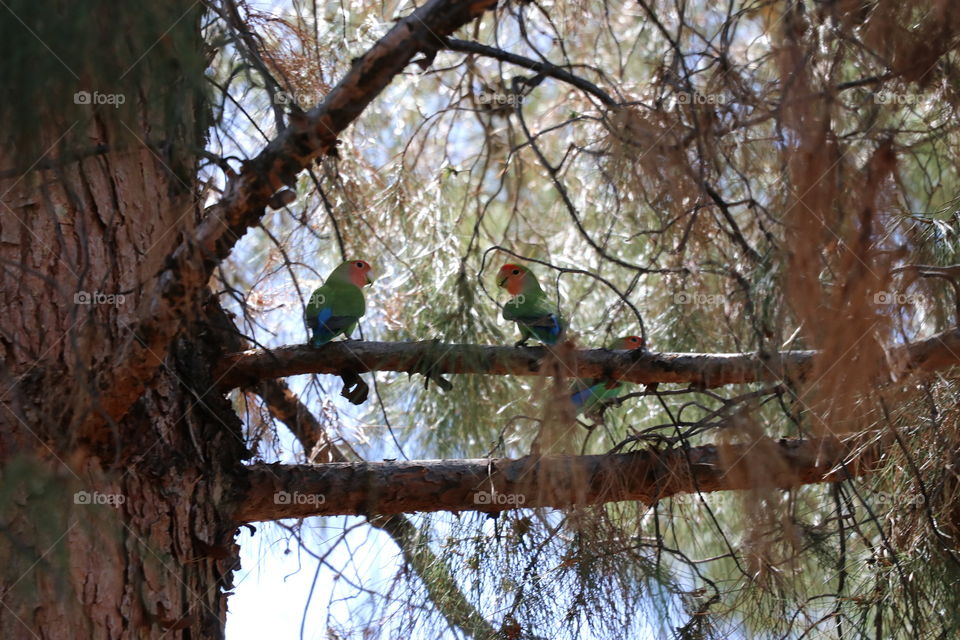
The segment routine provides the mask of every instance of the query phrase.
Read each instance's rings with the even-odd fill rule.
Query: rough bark
[[[99,151],[70,162],[51,147],[53,161],[40,163],[26,174],[7,174],[0,181],[0,386],[0,638],[221,638],[237,554],[232,523],[222,510],[246,453],[239,422],[229,403],[213,390],[208,366],[223,350],[206,338],[197,289],[182,293],[189,312],[168,330],[184,329],[168,349],[148,353],[152,372],[146,388],[123,365],[152,342],[136,329],[139,319],[152,305],[148,284],[183,237],[192,234],[200,217],[192,149],[202,147],[202,109],[189,89],[175,84],[164,89],[177,94],[182,116],[174,130],[165,128],[163,110],[141,100],[147,89],[125,95],[134,116],[118,124],[93,109],[80,137]],[[170,23],[200,49],[198,4],[175,3]],[[121,31],[116,39],[104,37],[104,48],[130,63],[144,55],[145,44]],[[0,167],[31,165],[28,158],[16,158],[17,149],[0,149]],[[36,138],[62,135],[52,122],[38,121]],[[150,82],[142,61],[129,77],[144,84]],[[169,152],[147,146],[162,131]],[[122,413],[110,408],[119,397],[127,406]],[[93,15],[98,26],[110,16]],[[152,51],[163,56],[163,44]]]
[[[332,343],[318,349],[307,346],[291,346],[268,350],[254,350],[227,355],[218,366],[217,380],[224,389],[255,384],[262,380],[306,373],[338,374],[348,372],[390,371],[412,373],[516,375],[527,376],[552,375],[557,371],[568,377],[617,379],[637,383],[685,383],[706,388],[735,384],[784,379],[801,380],[811,369],[816,355],[815,351],[788,351],[775,354],[732,354],[621,352],[593,349],[560,354],[567,366],[553,367],[543,366],[550,351],[543,347],[521,348],[440,343],[431,341],[404,343],[347,341]],[[931,371],[960,364],[960,329],[951,329],[930,338],[891,350],[890,360],[894,375],[902,375],[911,371]]]
[[[122,421],[96,432],[81,432],[75,425],[97,406],[91,393],[102,370],[130,337],[124,310],[82,306],[70,309],[56,290],[28,277],[18,286],[1,288],[19,295],[2,322],[16,341],[5,361],[8,375],[0,424],[3,438],[0,503],[0,558],[3,607],[0,611],[0,638],[171,638],[171,630],[194,637],[221,637],[237,550],[232,541],[233,530],[219,507],[234,485],[231,478],[245,452],[239,422],[222,396],[210,393],[212,379],[202,374],[217,351],[198,338],[179,338],[148,389]],[[77,188],[96,174],[103,184],[87,190],[88,207],[74,211],[74,223],[98,227],[93,218],[110,210],[117,197],[123,201],[122,217],[142,235],[135,242],[115,243],[92,231],[84,236],[91,245],[113,244],[109,259],[92,261],[84,271],[96,277],[101,291],[123,290],[119,282],[132,275],[139,242],[147,242],[161,198],[141,192],[136,174],[162,184],[165,171],[148,155],[129,152],[79,166],[63,188]],[[20,245],[28,264],[44,252],[38,240],[57,242],[54,228],[32,228],[38,238]],[[55,338],[63,320],[76,319],[80,325]],[[18,353],[32,353],[36,362],[17,360]],[[65,232],[60,241],[80,241]]]
[[[844,442],[833,439],[787,440],[760,439],[746,444],[713,445],[663,451],[649,450],[622,454],[509,459],[433,460],[390,462],[337,463],[316,466],[268,464],[249,467],[248,490],[233,516],[240,522],[320,515],[389,515],[408,512],[465,511],[497,512],[517,508],[543,507],[560,508],[633,500],[648,504],[681,493],[767,488],[791,488],[804,484],[834,482],[869,472],[881,456],[882,445],[863,436]]]

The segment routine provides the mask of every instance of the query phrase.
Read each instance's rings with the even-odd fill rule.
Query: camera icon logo
[[[274,503],[284,505],[291,504],[292,500],[292,497],[290,493],[285,491],[279,491],[274,494]]]
[[[77,491],[74,495],[74,504],[86,505],[91,503],[91,494],[86,491]]]
[[[85,291],[79,291],[74,294],[74,304],[89,305],[92,301],[92,297],[90,293]]]
[[[80,105],[86,105],[91,104],[91,96],[90,92],[86,91],[78,91],[74,93],[73,99],[74,103]]]

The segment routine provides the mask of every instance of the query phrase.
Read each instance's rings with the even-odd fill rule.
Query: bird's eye
[[[521,273],[519,269],[515,269],[511,271],[513,275],[518,275]]]
[[[358,261],[356,264],[357,267],[362,269],[365,265],[365,263],[361,261]]]

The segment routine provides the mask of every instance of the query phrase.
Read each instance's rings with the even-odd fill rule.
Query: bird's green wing
[[[324,284],[315,290],[311,295],[308,301],[305,312],[305,316],[308,321],[317,318],[323,309],[327,307],[327,301],[331,296],[332,290],[329,285]]]
[[[327,283],[315,290],[309,300],[306,308],[305,315],[308,320],[318,317],[322,314],[334,317],[345,316],[360,318],[365,314],[365,301],[363,293],[359,288],[351,284]]]
[[[349,337],[356,325],[358,320],[365,312],[365,301],[362,291],[351,283],[327,282],[311,295],[305,313],[306,322],[312,333],[310,344],[319,347],[341,334]]]
[[[556,313],[555,309],[551,306],[542,292],[538,292],[534,294],[520,294],[510,299],[504,306],[502,316],[505,320],[528,323],[534,322],[538,319]]]

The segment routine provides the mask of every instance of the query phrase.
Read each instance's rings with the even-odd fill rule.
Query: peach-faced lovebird
[[[362,260],[343,262],[331,273],[322,286],[316,289],[311,296],[306,308],[305,317],[308,326],[312,332],[310,345],[316,347],[322,346],[341,334],[349,338],[358,321],[365,313],[365,302],[362,287],[373,282],[370,264]]]
[[[571,400],[577,409],[577,413],[590,413],[599,409],[609,401],[619,396],[624,384],[616,380],[595,380],[588,381],[578,380],[571,386]],[[628,350],[641,349],[645,346],[643,338],[638,336],[624,336],[616,339],[606,347],[610,350]]]
[[[504,305],[502,316],[505,320],[516,322],[522,338],[515,346],[523,346],[529,338],[534,338],[547,345],[555,345],[562,337],[566,328],[564,320],[555,308],[548,303],[546,296],[532,272],[524,266],[513,264],[505,264],[499,271],[497,277],[497,286],[506,289],[513,297]]]

